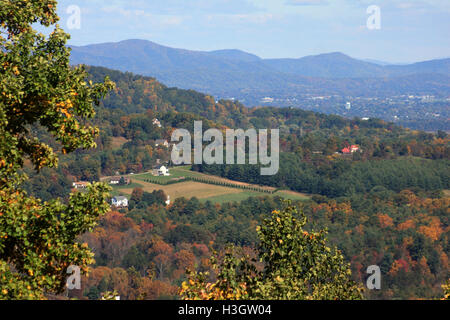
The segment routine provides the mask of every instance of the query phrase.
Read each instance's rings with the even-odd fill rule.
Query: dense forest
[[[251,253],[257,244],[255,228],[260,224],[261,218],[276,209],[283,207],[282,198],[251,198],[240,203],[217,205],[208,202],[203,204],[196,199],[177,199],[171,207],[167,208],[155,202],[146,202],[147,206],[126,211],[109,213],[94,232],[83,236],[82,241],[86,241],[96,254],[96,263],[91,276],[83,282],[84,286],[80,291],[71,293],[80,298],[84,295],[92,299],[98,299],[101,292],[115,289],[125,299],[140,299],[177,298],[177,288],[185,278],[185,269],[189,268],[204,271],[212,270],[208,259],[213,248],[223,248],[227,243],[232,243]],[[296,203],[304,211],[312,222],[311,226],[328,227],[332,242],[337,245],[351,265],[354,280],[360,283],[366,280],[366,266],[375,264],[380,266],[383,276],[383,291],[366,291],[367,298],[380,299],[438,298],[442,293],[440,286],[449,274],[448,261],[448,215],[449,199],[436,195],[406,190],[396,194],[380,187],[365,195],[335,200],[323,197],[304,203]],[[141,190],[133,190],[133,202],[145,197]]]
[[[365,291],[366,298],[380,299],[436,298],[443,294],[440,287],[449,277],[449,199],[445,190],[450,188],[449,138],[445,132],[435,134],[409,130],[378,119],[350,119],[291,108],[247,108],[239,103],[230,101],[215,101],[213,97],[192,91],[166,87],[154,79],[95,67],[88,67],[91,79],[96,81],[108,74],[117,86],[96,109],[97,115],[93,122],[102,129],[95,149],[62,156],[58,169],[46,169],[35,175],[30,168],[24,169],[31,177],[26,186],[28,191],[46,200],[67,195],[73,181],[97,181],[103,176],[150,171],[158,159],[170,162],[170,149],[155,147],[155,139],[168,139],[175,128],[192,128],[194,120],[202,120],[204,128],[280,129],[280,172],[274,176],[259,176],[259,165],[230,166],[206,165],[193,166],[194,170],[235,180],[311,194],[311,200],[295,203],[310,218],[311,226],[329,229],[331,239],[351,264],[354,280],[364,284],[367,265],[380,265],[383,276],[383,291]],[[150,194],[136,187],[131,195],[129,208],[110,212],[93,232],[83,235],[81,241],[88,243],[95,253],[96,264],[90,277],[83,281],[83,289],[70,294],[81,298],[98,299],[104,291],[117,290],[123,299],[146,299],[177,298],[179,285],[186,279],[185,268],[207,271],[211,268],[209,260],[213,250],[222,249],[230,242],[252,253],[259,242],[255,231],[263,216],[285,205],[281,198],[253,198],[240,202],[217,204],[191,199],[177,199],[168,207],[164,204],[165,196],[162,191]],[[34,131],[52,146],[59,146],[38,127],[32,127]],[[342,154],[341,149],[356,144],[361,150],[352,154]],[[161,120],[161,128],[152,122],[155,118]]]

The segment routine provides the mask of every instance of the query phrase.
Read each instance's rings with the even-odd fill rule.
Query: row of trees
[[[261,176],[259,165],[193,165],[193,170],[253,184],[264,185],[275,187],[286,187],[296,191],[333,197],[349,196],[360,193],[366,193],[378,186],[397,192],[407,188],[418,188],[424,190],[438,190],[450,188],[449,160],[428,160],[408,158],[393,160],[375,160],[360,162],[355,162],[340,160],[319,165],[302,161],[300,157],[294,154],[281,153],[280,160],[280,172],[274,176]]]

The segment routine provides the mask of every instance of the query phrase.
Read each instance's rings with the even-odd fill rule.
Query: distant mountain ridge
[[[97,44],[80,47],[72,46],[71,63],[98,66],[155,77],[167,85],[206,92],[221,97],[235,97],[240,99],[257,100],[260,96],[272,95],[281,97],[302,94],[319,94],[370,95],[371,88],[377,88],[377,93],[382,95],[392,91],[384,87],[387,82],[399,89],[399,94],[432,94],[439,93],[446,94],[450,93],[450,59],[433,60],[407,65],[382,65],[352,58],[342,53],[337,52],[294,59],[263,59],[255,55],[239,50],[196,51],[172,48],[144,40],[126,40],[121,42]],[[404,82],[407,77],[406,85],[397,83],[397,79]]]

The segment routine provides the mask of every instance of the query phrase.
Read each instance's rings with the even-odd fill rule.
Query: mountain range
[[[82,46],[72,46],[71,63],[98,66],[154,77],[169,86],[198,90],[223,98],[235,97],[250,105],[255,104],[263,97],[289,98],[309,94],[364,96],[384,96],[404,94],[425,94],[447,96],[450,92],[450,59],[440,59],[405,65],[392,65],[359,60],[338,52],[309,56],[297,59],[263,59],[255,55],[239,50],[195,51],[168,47],[144,40],[127,40],[115,43],[107,43]]]

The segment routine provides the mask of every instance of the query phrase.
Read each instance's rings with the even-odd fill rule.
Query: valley
[[[180,198],[190,199],[194,197],[204,202],[209,201],[213,203],[238,202],[245,200],[251,197],[261,197],[269,195],[276,196],[293,201],[310,199],[307,195],[287,190],[279,190],[269,187],[249,184],[191,171],[189,166],[170,168],[171,175],[167,177],[155,177],[151,172],[124,176],[132,181],[130,185],[118,186],[113,187],[112,196],[127,195],[131,195],[134,188],[140,188],[145,192],[150,193],[154,191],[161,190],[170,197],[171,201]],[[191,178],[208,181],[210,183],[204,183],[192,181],[183,181]],[[102,177],[99,181],[107,181],[112,177]],[[173,184],[164,185],[171,182]],[[173,183],[175,179],[176,183]],[[148,182],[153,181],[154,183]]]

